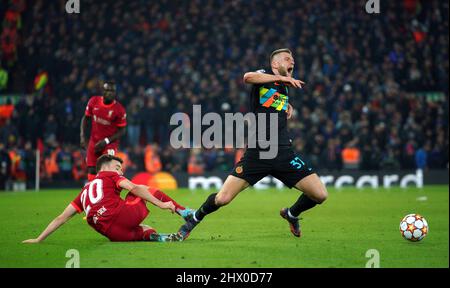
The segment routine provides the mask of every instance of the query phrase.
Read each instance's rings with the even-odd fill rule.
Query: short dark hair
[[[277,54],[281,53],[286,52],[292,55],[292,53],[290,49],[286,48],[280,48],[282,49],[278,49],[272,52],[270,56],[270,63],[272,63],[273,57]]]
[[[96,171],[99,172],[104,164],[106,164],[114,160],[115,160],[121,163],[122,165],[123,161],[121,158],[112,155],[106,154],[99,157],[96,163]]]

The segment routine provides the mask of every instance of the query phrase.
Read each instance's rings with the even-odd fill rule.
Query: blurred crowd
[[[290,100],[295,109],[294,117],[289,123],[297,151],[317,169],[337,170],[347,168],[367,170],[428,168],[433,169],[448,168],[448,1],[427,1],[423,0],[381,1],[381,14],[367,14],[364,7],[367,1],[324,0],[248,1],[244,0],[142,1],[105,1],[83,0],[80,14],[65,14],[65,0],[51,1],[36,0],[23,7],[16,62],[6,68],[10,73],[7,91],[27,94],[16,105],[11,118],[3,122],[0,137],[5,149],[26,150],[27,143],[36,148],[36,139],[42,139],[44,149],[66,151],[70,154],[79,153],[79,124],[89,97],[98,94],[101,80],[114,79],[118,85],[118,99],[127,109],[128,131],[120,147],[139,168],[145,168],[145,148],[151,146],[155,157],[159,158],[162,170],[200,172],[230,169],[241,152],[232,149],[218,150],[175,150],[169,146],[169,118],[176,112],[192,113],[192,104],[202,104],[202,112],[246,112],[250,88],[242,82],[243,73],[264,68],[269,71],[269,52],[286,46],[293,51],[296,64],[294,76],[308,83],[303,90],[291,91]]]

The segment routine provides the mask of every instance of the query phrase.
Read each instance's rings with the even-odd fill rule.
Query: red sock
[[[149,188],[149,191],[154,197],[163,202],[167,202],[172,201],[172,202],[176,208],[177,212],[179,211],[177,210],[183,210],[186,208],[179,204],[170,197],[163,192],[157,189],[151,188]]]
[[[88,180],[89,182],[95,179],[96,175],[94,174],[88,174]]]
[[[151,235],[156,234],[157,234],[156,230],[153,229],[149,229],[143,232],[143,241],[156,241],[153,236],[152,238]]]

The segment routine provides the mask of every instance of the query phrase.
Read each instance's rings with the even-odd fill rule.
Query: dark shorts
[[[297,155],[291,147],[279,147],[277,158],[271,159],[260,159],[260,151],[253,149],[248,149],[240,160],[235,166],[231,174],[236,177],[246,180],[251,185],[253,185],[266,176],[271,175],[281,181],[290,188],[294,187],[299,181],[308,176],[315,173],[312,168]]]
[[[128,193],[125,204],[106,233],[106,237],[113,241],[127,242],[128,241],[143,241],[144,231],[140,225],[149,213],[149,211],[144,200],[136,196],[131,193]]]

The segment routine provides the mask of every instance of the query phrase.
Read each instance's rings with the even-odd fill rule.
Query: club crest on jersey
[[[238,166],[238,168],[237,166],[235,170],[237,174],[241,174],[243,171],[243,167],[242,166]]]
[[[113,110],[110,110],[108,113],[108,118],[111,118],[112,116]]]

